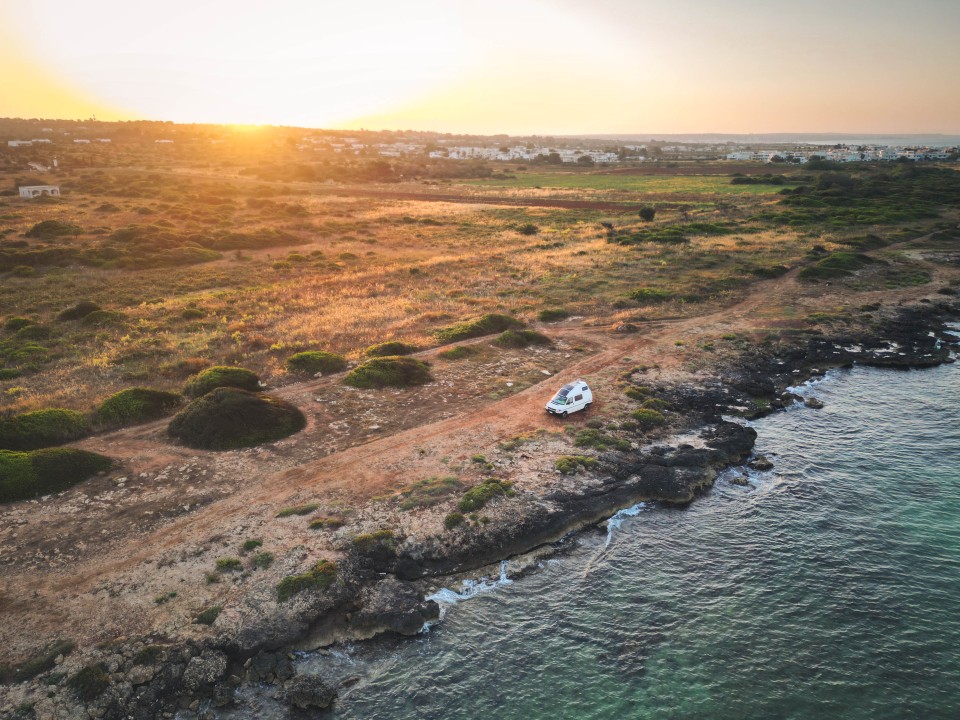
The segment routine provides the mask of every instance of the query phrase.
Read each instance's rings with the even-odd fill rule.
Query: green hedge
[[[502,332],[514,328],[523,327],[523,322],[510,316],[499,314],[485,314],[477,319],[460,323],[435,331],[435,336],[440,342],[449,343]]]
[[[225,387],[236,388],[250,392],[257,392],[260,388],[260,382],[258,376],[251,371],[243,368],[227,366],[213,366],[202,371],[188,380],[184,387],[184,394],[191,397],[200,397],[217,388]]]
[[[286,363],[287,369],[292,372],[314,375],[320,373],[325,375],[343,371],[347,365],[345,358],[340,355],[323,351],[304,351],[291,356]]]
[[[69,448],[51,448],[24,452],[0,450],[0,502],[11,502],[59,492],[111,467],[112,462],[109,458],[90,452]]]
[[[80,413],[72,410],[53,408],[22,413],[8,418],[0,419],[0,449],[15,450],[31,450],[58,445],[80,438],[89,431],[87,419]]]
[[[354,387],[368,389],[375,389],[387,387],[404,387],[427,384],[433,380],[429,370],[429,366],[424,362],[410,357],[389,356],[380,358],[373,358],[363,363],[348,373],[344,379],[344,383]]]
[[[118,392],[104,400],[97,410],[96,416],[99,423],[116,427],[146,422],[158,419],[166,415],[181,402],[181,396],[175,393],[140,387],[134,387]]]

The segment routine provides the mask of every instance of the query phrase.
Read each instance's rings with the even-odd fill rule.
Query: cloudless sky
[[[138,118],[191,122],[262,123],[324,127],[415,129],[481,133],[780,132],[960,132],[960,0],[412,0],[332,2],[328,0],[166,0],[162,3],[127,0],[0,0],[0,116]]]

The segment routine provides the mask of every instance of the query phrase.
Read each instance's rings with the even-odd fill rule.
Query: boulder
[[[758,455],[746,463],[750,468],[759,471],[767,471],[772,469],[774,465],[765,455]]]
[[[816,409],[820,409],[824,407],[824,403],[818,399],[814,397],[809,397],[804,400],[804,405],[809,408]]]
[[[283,695],[284,701],[290,706],[298,710],[325,709],[331,705],[336,696],[336,690],[320,677],[303,675],[297,675],[288,685]]]
[[[197,656],[190,659],[184,672],[183,681],[187,688],[194,692],[213,685],[225,675],[228,664],[227,656],[221,652],[208,650]]]

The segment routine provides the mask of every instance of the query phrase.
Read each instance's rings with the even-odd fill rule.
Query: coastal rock
[[[152,680],[156,672],[156,668],[152,666],[133,666],[127,674],[127,679],[133,686],[142,685]]]
[[[766,471],[771,470],[774,466],[773,462],[771,461],[763,455],[758,455],[749,461],[747,464],[749,468],[759,471]]]
[[[336,696],[336,690],[319,677],[304,675],[297,675],[289,684],[283,696],[283,700],[290,706],[298,710],[325,709],[331,705]]]
[[[747,476],[739,475],[729,478],[729,482],[734,485],[744,487],[752,487],[752,486],[747,477]]]
[[[188,689],[194,692],[210,686],[220,680],[226,674],[228,659],[224,653],[217,651],[204,651],[201,655],[191,658],[183,675],[183,682]]]
[[[364,592],[360,599],[361,609],[351,615],[350,624],[356,630],[364,634],[375,634],[385,631],[391,631],[403,635],[415,635],[421,631],[425,623],[439,618],[439,607],[435,601],[425,601],[421,593],[408,583],[392,578],[386,578]]]
[[[820,409],[824,407],[824,403],[820,400],[814,397],[809,397],[804,400],[804,405],[809,408],[814,409]]]
[[[285,681],[291,678],[294,674],[292,663],[286,653],[272,653],[260,652],[248,661],[247,677],[252,682],[266,682]]]

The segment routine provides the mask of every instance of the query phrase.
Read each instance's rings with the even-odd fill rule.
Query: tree
[[[642,207],[639,212],[639,215],[642,220],[646,222],[650,222],[654,220],[656,212],[655,208],[648,206]]]
[[[577,162],[579,165],[588,166],[594,166],[595,164],[594,160],[588,155],[583,155],[577,158]]]

